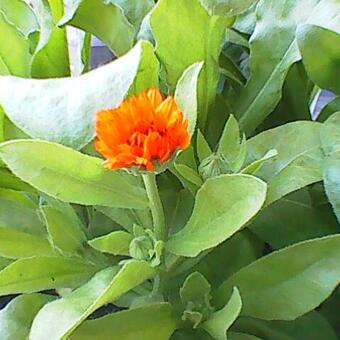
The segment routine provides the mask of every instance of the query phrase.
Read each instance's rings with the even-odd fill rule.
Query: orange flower
[[[155,164],[162,164],[172,157],[177,150],[184,149],[188,147],[190,143],[190,135],[188,131],[188,121],[183,114],[178,108],[173,97],[163,98],[158,89],[151,89],[142,93],[123,102],[118,108],[99,111],[97,115],[97,122],[96,127],[97,139],[95,145],[97,150],[107,159],[106,163],[106,167],[113,169],[122,168],[127,168],[135,166],[151,171],[155,169]]]

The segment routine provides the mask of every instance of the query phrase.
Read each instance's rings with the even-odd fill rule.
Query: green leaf
[[[261,158],[248,165],[248,166],[241,171],[241,173],[248,174],[254,174],[261,169],[262,166],[269,160],[276,157],[278,154],[278,153],[275,149],[271,149]]]
[[[13,24],[9,22],[4,13],[0,9],[0,29],[1,33],[0,38],[0,74],[5,75],[11,74],[22,77],[29,77],[30,73],[30,61],[31,63],[30,45],[28,40]],[[8,43],[10,40],[10,44]],[[1,88],[1,92],[3,91]]]
[[[291,192],[316,182],[322,180],[322,165],[323,155],[320,143],[320,130],[322,125],[318,123],[301,121],[290,123],[284,125],[264,132],[254,137],[247,141],[248,157],[246,164],[250,164],[259,159],[270,149],[276,149],[278,154],[276,158],[268,161],[258,171],[256,175],[264,180],[268,183],[268,193],[266,203],[267,205],[277,200]]]
[[[209,15],[201,4],[199,0],[180,0],[175,2],[171,0],[159,0],[151,15],[151,26],[156,42],[156,53],[165,69],[167,82],[172,90],[176,85],[177,81],[185,70],[194,63],[204,61],[204,65],[199,77],[198,88],[198,126],[203,132],[204,130],[209,109],[214,102],[219,78],[219,73],[218,58],[220,53],[226,27],[229,22],[224,18]]]
[[[9,303],[6,308],[0,311],[0,322],[1,326],[0,331],[0,338],[3,340],[24,340],[28,339],[30,329],[33,319],[42,306],[53,299],[53,297],[49,295],[37,294],[32,294],[28,295],[23,295],[16,298]]]
[[[197,102],[198,78],[203,66],[203,62],[199,62],[192,65],[187,68],[182,75],[177,84],[175,95],[175,99],[180,109],[185,115],[189,121],[188,130],[192,136],[196,128],[197,116]]]
[[[252,4],[256,3],[259,0],[201,0],[201,1],[205,6],[213,15],[232,16],[236,15],[244,11],[249,8]]]
[[[28,206],[27,203],[10,197],[8,195],[4,195],[4,190],[1,190],[0,201],[0,225],[9,228],[15,229],[19,231],[26,232],[35,235],[42,235],[46,234],[45,229],[37,214],[36,210],[34,206]]]
[[[340,177],[339,173],[340,157],[340,112],[334,114],[327,120],[322,128],[321,133],[321,140],[323,149],[326,155],[323,166],[323,173],[324,185],[327,196],[329,200],[333,207],[335,214],[340,222]]]
[[[240,132],[238,123],[234,116],[230,115],[228,120],[223,131],[220,141],[219,140],[218,152],[226,157],[230,162],[234,161],[239,153],[240,149]]]
[[[147,41],[143,41],[143,48],[141,54],[141,59],[137,74],[132,85],[130,89],[129,94],[137,95],[144,91],[154,87],[157,88],[159,87],[159,76],[160,68],[158,60],[156,57],[152,44]]]
[[[23,293],[30,293],[49,289],[60,288],[74,288],[86,282],[99,268],[87,262],[74,259],[58,257],[29,257],[31,258],[20,259],[12,263],[0,272],[0,295],[16,294]]]
[[[144,190],[135,186],[130,182],[129,175],[106,169],[104,167],[100,159],[88,156],[60,145],[44,141],[32,140],[16,140],[18,141],[6,142],[0,145],[0,156],[15,174],[36,188],[46,193],[51,196],[67,202],[89,205],[100,205],[127,208],[146,208],[148,202]]]
[[[340,223],[340,175],[339,171],[340,167],[340,152],[336,152],[330,156],[326,157],[323,167],[323,172],[324,184],[327,195],[333,207],[334,212],[337,217]]]
[[[196,198],[195,206],[191,218],[184,228],[170,238],[166,245],[168,250],[177,255],[192,257],[196,256],[202,251],[216,246],[231,236],[248,222],[261,208],[264,202],[266,194],[266,184],[260,180],[254,177],[246,175],[223,175],[207,180],[198,192]]]
[[[258,126],[273,110],[281,98],[281,90],[286,76],[292,64],[301,59],[297,41],[297,28],[305,23],[314,24],[331,29],[337,29],[337,20],[328,20],[332,13],[338,13],[339,9],[339,2],[331,0],[303,0],[301,1],[289,0],[278,1],[274,0],[260,0],[256,8],[256,27],[254,32],[251,37],[251,46],[250,50],[251,58],[251,76],[245,88],[235,96],[233,105],[235,114],[239,121],[241,129],[248,135],[254,131]],[[266,57],[271,50],[270,58]],[[275,45],[275,49],[271,48]],[[265,64],[262,60],[266,60]]]
[[[30,339],[35,340],[45,339],[48,333],[51,340],[67,339],[82,322],[93,312],[100,307],[115,300],[125,293],[142,283],[153,275],[155,270],[145,262],[132,260],[126,263],[120,270],[116,267],[108,268],[100,272],[84,285],[63,298],[48,304],[41,309],[33,323],[30,335]],[[57,324],[54,320],[56,315],[59,315]]]
[[[238,290],[235,286],[229,301],[222,309],[215,312],[201,325],[214,339],[223,340],[227,340],[227,331],[234,322],[239,315],[241,311],[242,305],[242,301]]]
[[[228,332],[228,339],[233,340],[261,340],[261,339],[253,335],[248,334],[244,333],[234,332]]]
[[[261,212],[250,226],[250,229],[262,239],[269,244],[275,249],[278,249],[305,240],[337,233],[339,232],[339,227],[337,221],[328,205],[315,206],[311,200],[307,190],[302,189],[287,196],[275,202],[267,207]]]
[[[124,231],[115,231],[111,233],[94,239],[93,239],[88,242],[93,248],[99,251],[115,255],[123,255],[130,256],[129,250],[129,246],[132,240],[133,240],[133,236],[129,233]]]
[[[212,154],[212,151],[209,145],[204,136],[201,132],[202,131],[198,130],[197,135],[197,145],[196,147],[197,151],[197,155],[200,162],[201,162]]]
[[[79,28],[94,35],[107,44],[107,45],[118,57],[130,50],[133,45],[135,32],[134,27],[129,22],[125,16],[122,9],[111,1],[93,0],[73,0],[66,3],[66,8],[65,15],[59,23],[59,27],[66,24],[74,26]]]
[[[33,0],[33,4],[36,15],[40,25],[40,35],[38,44],[32,59],[31,70],[31,75],[35,78],[65,77],[70,75],[70,71],[68,45],[66,33],[66,29],[57,27],[56,24],[63,14],[64,8],[63,0]]]
[[[168,340],[175,329],[178,321],[176,319],[172,314],[171,304],[162,303],[150,305],[126,311],[124,311],[108,315],[99,319],[83,323],[74,333],[70,338],[72,340],[89,340],[94,338],[100,340],[105,340],[109,339],[114,340],[137,340]]]
[[[25,258],[35,256],[54,256],[56,255],[53,249],[46,238],[19,231],[14,229],[0,227],[0,256],[2,256],[15,259],[20,258]]]
[[[327,119],[334,113],[340,111],[340,96],[336,97],[323,108],[317,118],[318,121],[323,122]]]
[[[263,249],[263,242],[257,238],[258,237],[246,229],[240,232],[239,232],[229,239],[214,249],[200,260],[191,270],[197,271],[204,275],[209,281],[214,289],[224,282],[226,279],[243,267],[254,261],[262,255]],[[224,270],[220,270],[222,266]],[[235,254],[239,254],[236,257]]]
[[[83,232],[80,228],[79,222],[73,220],[65,213],[57,209],[47,206],[43,206],[40,210],[43,216],[46,225],[50,240],[54,248],[67,256],[71,255],[76,256],[82,255],[84,251],[84,245],[86,242],[86,237]]]
[[[203,184],[202,178],[200,176],[195,170],[184,164],[174,164],[175,168],[180,175],[186,180],[193,184],[198,188]]]
[[[39,30],[38,22],[34,13],[32,9],[25,1],[21,0],[2,0],[0,4],[0,9],[3,13],[9,22],[13,24],[26,38],[29,34]]]
[[[189,303],[196,303],[201,304],[199,303],[209,302],[210,298],[211,286],[204,276],[198,272],[194,272],[188,276],[182,286],[180,290],[180,294],[181,300],[185,307]]]
[[[340,67],[340,51],[337,47],[340,43],[340,34],[330,30],[314,25],[304,25],[299,27],[297,35],[299,48],[303,58],[303,62],[307,72],[312,81],[317,84],[320,88],[333,90],[333,92],[340,93],[340,84],[336,75]]]
[[[334,331],[324,317],[318,312],[313,311],[293,321],[283,321],[279,320],[271,321],[245,317],[238,318],[233,327],[234,331],[253,334],[263,339],[278,340],[287,339],[307,339],[314,340],[325,339],[334,340],[338,339]]]
[[[340,259],[340,235],[336,235],[302,242],[272,253],[252,263],[235,274],[219,287],[215,295],[215,303],[221,306],[226,301],[225,296],[229,294],[233,286],[237,286],[241,293],[243,305],[242,315],[255,317],[267,320],[292,320],[314,309],[329,296],[340,281],[340,268],[338,264]]]
[[[0,187],[3,188],[11,189],[15,190],[31,192],[35,192],[35,189],[21,180],[9,171],[10,170],[0,168]]]
[[[118,106],[127,94],[137,73],[145,43],[141,42],[125,56],[107,65],[79,77],[60,79],[35,80],[7,77],[0,77],[0,103],[9,118],[20,128],[34,138],[46,139],[79,149],[86,145],[94,138],[95,130],[94,113],[100,109]],[[12,100],[12,93],[16,93],[16,99]]]
[[[155,4],[154,0],[108,0],[107,2],[117,5],[122,8],[124,13],[128,20],[135,27],[136,33],[139,29],[143,19],[151,10],[154,6]]]

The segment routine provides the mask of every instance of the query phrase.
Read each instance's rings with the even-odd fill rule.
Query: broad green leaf
[[[88,242],[93,248],[99,251],[115,255],[124,255],[129,256],[129,246],[133,238],[133,237],[130,233],[123,231],[115,231],[111,233],[94,239],[93,239]]]
[[[31,73],[32,77],[37,78],[66,77],[70,75],[70,71],[68,45],[66,33],[66,29],[57,27],[56,24],[63,15],[64,9],[64,5],[62,0],[33,0],[33,5],[40,27],[40,32],[39,41],[32,60],[31,69]]]
[[[323,174],[324,184],[326,191],[328,197],[332,205],[339,222],[340,222],[340,171],[339,173],[340,165],[340,151],[327,157],[324,161],[323,170]]]
[[[201,1],[210,12],[214,15],[229,16],[233,16],[238,14],[244,11],[249,8],[252,4],[256,3],[259,0],[201,0]]]
[[[22,32],[26,38],[29,34],[39,30],[38,22],[34,13],[32,9],[25,1],[21,0],[2,0],[0,4],[0,9],[3,13],[9,22],[13,24],[17,29]]]
[[[318,121],[323,122],[329,118],[333,113],[338,112],[340,111],[340,96],[339,96],[337,97],[336,97],[323,108],[317,118]]]
[[[340,222],[340,176],[339,172],[340,158],[340,112],[337,112],[328,119],[324,124],[321,131],[321,138],[322,146],[326,156],[324,161],[323,168],[323,173],[324,185],[327,196],[329,200],[333,207],[335,214]]]
[[[67,256],[71,255],[75,256],[79,256],[83,255],[84,251],[84,245],[86,242],[86,237],[83,232],[80,228],[78,221],[72,220],[66,213],[51,207],[47,206],[42,206],[41,210],[49,236],[49,238],[54,248]]]
[[[228,302],[222,309],[215,312],[201,325],[214,339],[223,340],[227,340],[227,331],[234,322],[239,315],[241,311],[242,305],[242,301],[238,289],[234,287],[232,294]]]
[[[194,272],[188,276],[183,284],[180,290],[180,294],[181,300],[184,306],[191,303],[203,303],[208,302],[210,298],[211,286],[204,276],[198,272]]]
[[[336,333],[336,334],[340,334],[340,326],[338,317],[338,313],[340,306],[340,288],[338,287],[329,298],[328,300],[324,302],[319,310],[322,316],[324,316],[329,323],[333,328]]]
[[[260,180],[254,177],[246,175],[222,175],[217,177],[207,180],[198,192],[196,198],[195,206],[191,218],[184,228],[170,238],[166,245],[167,249],[171,252],[175,254],[189,257],[193,257],[205,250],[216,246],[231,236],[246,224],[261,208],[264,202],[266,194],[266,184]],[[210,207],[208,210],[207,205]]]
[[[1,107],[0,108],[0,142],[4,141],[4,126],[5,114]],[[0,72],[1,74],[1,69]]]
[[[6,258],[4,258],[0,257],[0,270],[1,270],[6,267],[13,262],[14,262],[14,260]]]
[[[160,67],[154,51],[154,48],[150,42],[144,41],[143,44],[143,49],[141,53],[141,57],[139,68],[133,83],[130,89],[129,94],[136,95],[140,94],[141,92],[149,89],[154,87],[157,88],[159,87],[159,71]]]
[[[0,9],[0,29],[1,33],[0,38],[0,74],[5,75],[10,74],[22,77],[29,77],[30,73],[30,61],[31,63],[30,45],[28,39],[13,24],[9,22],[4,13]],[[6,112],[5,106],[2,107],[4,108]],[[1,88],[1,92],[3,91]],[[2,102],[0,105],[2,106]]]
[[[257,127],[273,110],[281,98],[281,90],[286,76],[291,65],[301,59],[297,41],[297,29],[305,23],[318,25],[329,29],[340,30],[335,13],[339,12],[340,4],[333,0],[285,0],[281,1],[273,0],[260,0],[256,8],[256,28],[251,37],[251,76],[245,88],[235,96],[233,104],[235,114],[239,121],[241,130],[248,134],[252,133]],[[270,58],[266,57],[270,51]],[[334,20],[329,20],[330,16]]]
[[[311,114],[314,110],[311,104],[311,100],[313,93],[314,85],[308,76],[302,62],[297,62],[292,65],[285,79],[282,92],[282,97],[278,105],[275,109],[264,121],[258,128],[259,131],[270,129],[287,123],[299,120],[312,120]]]
[[[180,109],[185,115],[189,121],[188,130],[192,136],[196,128],[197,117],[197,105],[198,97],[197,93],[198,87],[198,78],[203,66],[202,62],[196,63],[188,67],[184,72],[177,84],[175,95],[175,99]]]
[[[228,339],[231,340],[261,340],[261,339],[253,335],[248,334],[244,333],[236,332],[228,332]]]
[[[275,149],[271,149],[261,158],[248,165],[248,166],[241,171],[241,173],[248,174],[254,174],[261,169],[262,166],[269,160],[276,157],[278,154],[276,150]]]
[[[299,28],[297,37],[300,51],[302,55],[304,65],[312,81],[317,84],[320,88],[333,90],[333,92],[340,93],[340,84],[336,75],[340,67],[340,49],[336,47],[340,45],[340,34],[324,28],[313,25],[304,25]]]
[[[43,307],[38,314],[33,323],[30,335],[30,340],[42,340],[46,338],[47,332],[51,340],[67,339],[82,322],[93,312],[100,307],[115,300],[125,293],[142,283],[153,275],[155,270],[145,262],[132,260],[126,263],[120,270],[116,267],[108,268],[98,273],[87,283],[66,296]],[[56,315],[59,315],[58,322],[54,322]]]
[[[268,183],[268,193],[266,201],[267,205],[286,195],[291,192],[311,184],[322,180],[322,163],[323,155],[320,143],[320,132],[321,124],[313,122],[302,121],[290,123],[284,125],[264,132],[254,137],[247,141],[248,157],[246,164],[250,164],[259,159],[270,149],[276,149],[278,154],[276,158],[268,161],[258,171],[256,175],[264,180]]]
[[[99,205],[129,208],[146,208],[148,203],[144,189],[133,186],[129,181],[129,175],[106,169],[103,165],[100,159],[88,156],[63,146],[45,141],[33,140],[18,140],[11,142],[6,142],[0,145],[0,156],[15,174],[36,188],[46,193],[51,196],[67,202],[89,205]]]
[[[230,115],[228,120],[223,131],[220,141],[219,140],[218,152],[226,157],[230,162],[234,161],[238,154],[239,154],[241,138],[240,140],[240,132],[238,123],[234,116]]]
[[[96,36],[101,40],[106,43],[109,48],[118,56],[123,54],[130,50],[133,45],[135,32],[134,27],[129,22],[125,16],[122,9],[111,1],[93,0],[69,0],[65,2],[66,8],[65,15],[59,23],[60,26],[65,24],[74,26],[79,28]]]
[[[93,139],[95,132],[95,112],[101,109],[118,106],[127,94],[137,73],[145,44],[143,42],[138,44],[125,56],[109,64],[79,77],[58,79],[34,80],[11,77],[0,77],[0,103],[9,118],[20,128],[34,138],[46,139],[80,149]],[[12,93],[16,93],[16,99],[12,100]]]
[[[87,281],[99,268],[87,262],[75,259],[59,257],[32,257],[17,260],[8,266],[0,272],[0,295],[16,294],[23,293],[30,293],[49,289],[62,288],[75,288]]]
[[[262,339],[279,340],[309,339],[314,340],[324,339],[335,340],[338,338],[328,322],[320,313],[313,311],[294,320],[290,321],[281,321],[279,320],[271,321],[245,317],[238,318],[233,327],[234,331],[253,334]]]
[[[46,234],[45,228],[39,218],[36,209],[33,207],[29,206],[25,203],[21,201],[10,199],[10,197],[4,197],[2,194],[0,197],[0,225],[8,228],[12,228],[22,232],[26,232],[31,234],[38,235]]]
[[[143,19],[149,12],[154,6],[155,4],[154,0],[108,0],[107,2],[117,5],[122,8],[124,13],[128,20],[135,28],[136,32],[139,32],[138,31]]]
[[[205,158],[209,157],[212,153],[212,151],[209,145],[204,136],[201,132],[202,131],[198,130],[197,135],[197,147],[196,145],[197,154],[199,161],[202,162]]]
[[[0,227],[0,256],[16,259],[19,258],[25,258],[35,256],[54,256],[56,255],[53,249],[47,239],[41,236],[38,236],[23,232],[10,228],[6,228]]]
[[[29,185],[21,180],[13,174],[8,170],[6,169],[0,168],[0,187],[3,188],[30,192],[34,192],[36,190],[33,188]]]
[[[23,295],[16,298],[7,305],[6,308],[0,311],[0,338],[3,340],[24,340],[28,339],[30,329],[33,319],[42,306],[53,299],[53,297],[49,295],[39,294],[31,294],[29,295]]]
[[[92,339],[105,340],[109,339],[114,340],[137,340],[168,340],[175,329],[178,321],[173,315],[171,305],[166,303],[160,303],[108,315],[102,318],[91,321],[87,321],[78,328],[70,338],[72,340],[88,340]]]
[[[305,241],[272,253],[260,259],[241,269],[218,288],[215,295],[215,303],[220,306],[227,301],[225,296],[229,294],[233,286],[237,286],[242,297],[243,308],[241,315],[256,317],[267,320],[292,320],[314,309],[328,297],[340,282],[340,268],[338,264],[340,259],[340,234],[317,239]]]
[[[275,202],[264,209],[257,217],[250,226],[250,229],[266,242],[271,245],[272,248],[277,249],[305,240],[328,235],[338,233],[339,231],[339,226],[329,206],[327,205],[315,206],[311,200],[307,190],[300,190],[289,195]]]
[[[34,201],[33,197],[34,196],[30,197],[24,192],[22,192],[15,190],[3,188],[0,188],[0,198],[11,201],[15,202],[29,208],[36,209],[37,205]]]
[[[252,233],[245,229],[232,237],[214,249],[200,260],[191,270],[197,271],[204,275],[209,281],[214,289],[216,288],[221,284],[229,277],[243,267],[254,261],[262,255],[263,251],[263,242]]]
[[[219,73],[218,58],[220,53],[226,26],[232,23],[223,18],[209,15],[199,0],[180,0],[176,1],[168,0],[160,0],[157,4],[151,15],[151,26],[156,42],[156,53],[165,69],[167,82],[172,90],[176,85],[177,81],[185,70],[194,63],[203,61],[204,65],[200,74],[198,85],[198,126],[203,132],[206,124],[208,112],[214,102],[219,78]]]
[[[193,184],[198,188],[203,184],[202,178],[200,176],[195,170],[184,164],[175,164],[175,168],[180,175],[186,180]]]

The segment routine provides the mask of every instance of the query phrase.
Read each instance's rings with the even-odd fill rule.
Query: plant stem
[[[150,208],[152,216],[155,234],[158,240],[165,240],[166,236],[165,218],[162,203],[159,194],[155,174],[150,173],[142,175],[144,183],[149,200]]]

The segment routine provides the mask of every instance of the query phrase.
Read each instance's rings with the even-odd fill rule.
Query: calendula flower
[[[188,120],[179,109],[173,97],[169,96],[164,98],[158,89],[150,89],[123,102],[119,107],[112,109],[98,111],[96,127],[97,139],[95,143],[96,148],[106,159],[105,166],[111,169],[139,167],[144,170],[153,171],[158,165],[162,165],[174,155],[178,150],[182,150],[188,147],[190,143],[190,135],[188,131]]]

